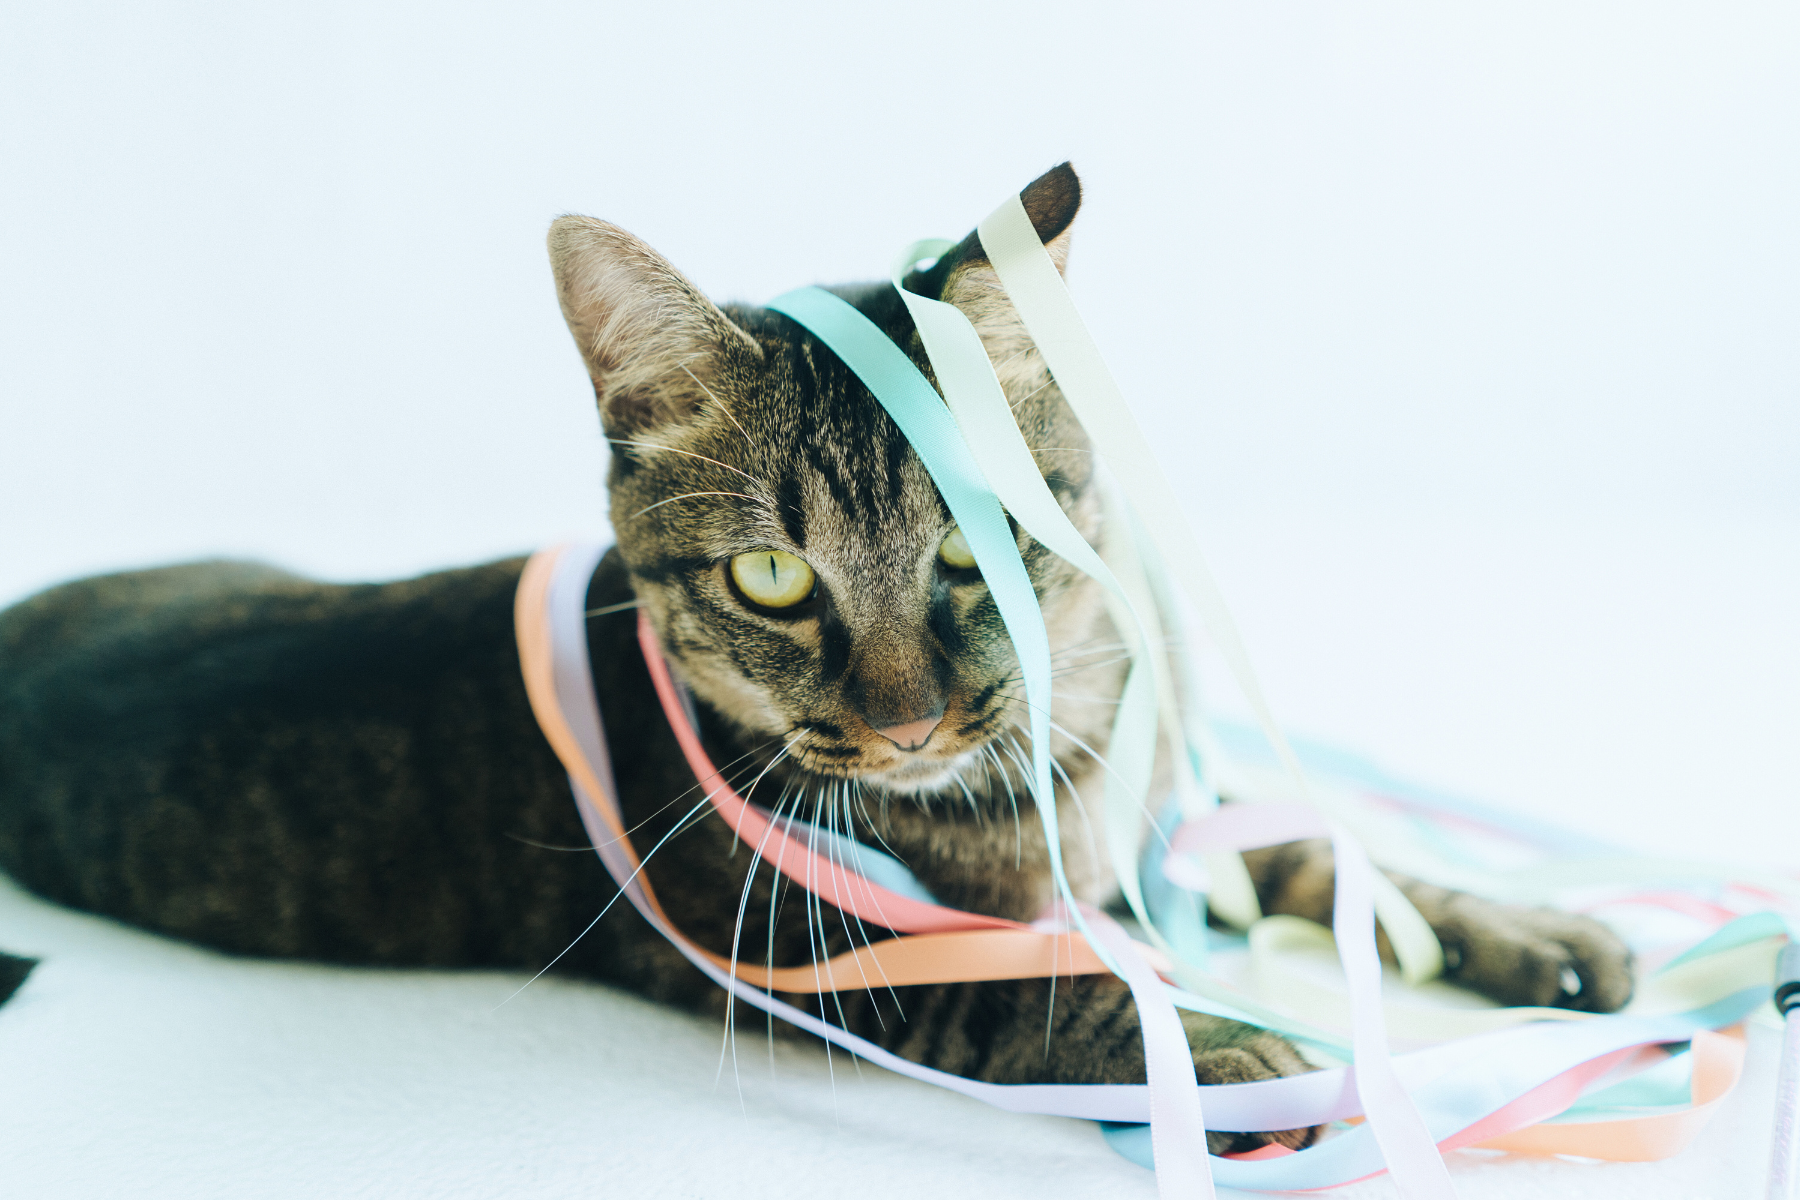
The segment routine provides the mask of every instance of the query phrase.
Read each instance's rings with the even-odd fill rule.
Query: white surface
[[[920,235],[958,235],[1043,167],[1072,156],[1089,186],[1071,277],[1103,348],[1184,485],[1278,709],[1295,729],[1370,752],[1402,774],[1534,810],[1642,847],[1800,865],[1793,730],[1800,727],[1800,409],[1796,395],[1797,13],[1790,4],[1557,3],[1471,9],[1405,4],[615,7],[10,5],[0,54],[0,603],[79,572],[217,553],[253,554],[336,578],[385,577],[510,552],[601,522],[602,452],[587,386],[555,310],[540,238],[556,212],[591,211],[640,232],[719,298],[763,299],[802,282],[878,277],[895,248]],[[746,1068],[746,1118],[729,1086],[715,1088],[716,1030],[595,989],[541,984],[492,1015],[512,979],[386,976],[222,961],[0,894],[0,945],[51,957],[0,1019],[0,1148],[8,1196],[837,1195],[844,1177],[864,1194],[1150,1195],[1149,1182],[1078,1124],[1008,1117],[872,1072],[830,1086],[820,1058],[784,1051],[779,1088]],[[1700,1150],[1662,1167],[1460,1161],[1464,1196],[1752,1196],[1763,1123],[1753,1077]]]
[[[0,940],[48,959],[0,1014],[0,1144],[6,1165],[6,1195],[21,1200],[380,1197],[784,1197],[792,1200],[976,1195],[1025,1198],[1156,1195],[1151,1174],[1113,1154],[1088,1122],[1017,1116],[803,1047],[779,1046],[771,1058],[754,1037],[742,1038],[735,1072],[715,1026],[607,989],[544,979],[509,1001],[520,980],[509,976],[388,973],[229,960],[45,905],[0,882]],[[1747,1076],[1693,1148],[1664,1164],[1586,1164],[1459,1152],[1450,1161],[1462,1200],[1633,1196],[1633,1200],[1741,1200],[1755,1193],[1766,1159],[1777,1038],[1753,1027]],[[1378,1178],[1331,1193],[1352,1200],[1394,1196],[1391,1182]]]
[[[1206,541],[1276,708],[1290,726],[1371,753],[1401,776],[1508,805],[1641,851],[1800,868],[1800,772],[1793,755],[1800,704],[1800,519],[1712,520],[1570,514],[1560,519],[1426,514],[1403,517],[1325,511],[1219,523]]]

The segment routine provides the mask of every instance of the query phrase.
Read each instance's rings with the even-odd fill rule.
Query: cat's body
[[[724,1007],[721,994],[624,905],[587,929],[616,892],[577,819],[568,784],[525,703],[511,625],[520,559],[382,585],[325,585],[242,564],[204,564],[74,582],[0,614],[0,868],[50,898],[235,952],[393,966],[557,967],[690,1007]],[[1011,650],[979,574],[954,551],[955,528],[915,454],[857,379],[793,322],[759,309],[717,310],[646,247],[609,225],[566,217],[551,233],[560,294],[618,452],[609,485],[618,540],[589,587],[591,657],[626,821],[670,918],[701,945],[784,966],[850,947],[850,926],[829,909],[770,904],[772,877],[751,855],[705,807],[659,709],[635,643],[636,605],[647,611],[674,666],[694,691],[713,761],[754,798],[891,848],[945,904],[1029,920],[1051,895],[1047,855],[1014,758],[1022,744]],[[1047,1048],[1048,981],[942,985],[799,1001],[910,1058],[998,1082],[1141,1079],[1143,1060],[1127,991],[1110,976],[1059,981]],[[1445,943],[1452,977],[1505,1001],[1613,1009],[1630,994],[1625,949],[1594,921],[1507,908],[1402,880]],[[1122,674],[1118,641],[1092,584],[1023,534],[1019,540],[1057,652],[1063,848],[1076,887],[1098,901],[1110,890],[1105,854],[1078,798],[1097,796],[1098,769],[1073,738],[1103,750]],[[962,307],[979,329],[1052,490],[1085,535],[1104,535],[1087,444],[972,238],[911,285]],[[1304,1069],[1281,1039],[1227,1021],[1187,1018],[1201,1079],[1225,1083]],[[1247,856],[1264,910],[1330,919],[1330,852],[1305,842]],[[1059,266],[1080,192],[1065,166],[1021,195]],[[844,293],[925,366],[904,308],[889,289]]]

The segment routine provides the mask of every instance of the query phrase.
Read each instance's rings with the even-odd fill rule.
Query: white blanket
[[[707,1197],[856,1200],[969,1195],[1030,1198],[1154,1196],[1152,1175],[1110,1152],[1091,1123],[1012,1115],[823,1051],[741,1036],[733,1060],[716,1025],[595,985],[503,975],[368,971],[230,959],[57,908],[0,881],[0,948],[45,959],[0,1015],[0,1194],[19,1200],[401,1197]],[[1457,1152],[1451,1166],[1462,1200],[1595,1197],[1641,1200],[1743,1200],[1760,1194],[1773,1086],[1774,1038],[1754,1029],[1746,1078],[1696,1145],[1665,1164],[1597,1164]],[[1391,1182],[1378,1178],[1328,1194],[1353,1200],[1393,1195]]]

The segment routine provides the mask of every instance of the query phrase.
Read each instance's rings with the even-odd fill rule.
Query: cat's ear
[[[563,216],[554,222],[548,234],[548,248],[562,311],[591,376],[607,434],[626,437],[693,417],[731,359],[761,358],[761,348],[676,269],[641,240],[611,223],[583,216]]]
[[[997,364],[1012,364],[1003,383],[1024,382],[1027,372],[1035,376],[1042,368],[1024,325],[1010,301],[976,233],[971,233],[961,244],[941,257],[931,270],[911,276],[905,281],[909,289],[937,298],[962,310],[982,337],[991,359]],[[1080,181],[1067,161],[1042,175],[1019,194],[1025,211],[1059,272],[1066,267],[1073,223],[1081,201]]]

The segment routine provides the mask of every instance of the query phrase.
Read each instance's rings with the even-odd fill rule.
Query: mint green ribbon
[[[970,546],[1015,649],[1026,691],[1032,746],[1031,791],[1041,819],[1056,887],[1078,925],[1083,925],[1062,861],[1060,832],[1049,756],[1051,687],[1050,646],[1039,603],[999,498],[989,485],[943,400],[907,355],[872,321],[843,299],[818,287],[806,287],[785,293],[765,306],[798,322],[828,346],[860,378],[904,434],[923,463]],[[1097,937],[1088,940],[1109,967],[1115,967]]]
[[[1030,447],[1026,444],[980,336],[963,313],[955,306],[910,292],[901,283],[914,264],[949,252],[953,243],[929,239],[910,246],[893,266],[892,282],[914,320],[949,409],[980,470],[1006,510],[1036,540],[1104,587],[1121,636],[1133,642],[1132,663],[1114,720],[1104,768],[1106,836],[1113,868],[1134,915],[1155,940],[1162,942],[1147,912],[1136,870],[1136,850],[1144,824],[1152,818],[1145,805],[1154,760],[1157,729],[1157,669],[1151,635],[1119,579],[1074,526],[1043,479]]]
[[[1150,445],[1138,427],[1018,196],[1010,197],[978,225],[978,237],[1009,298],[1097,450],[1124,486],[1133,511],[1166,554],[1161,560],[1199,614],[1213,642],[1233,674],[1276,753],[1308,802],[1331,815],[1331,806],[1313,794],[1301,764],[1275,720],[1239,634],[1183,513],[1178,497],[1162,473]],[[1374,878],[1376,916],[1389,935],[1405,978],[1414,984],[1439,976],[1443,967],[1442,951],[1428,923],[1383,874]]]

